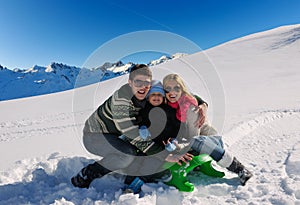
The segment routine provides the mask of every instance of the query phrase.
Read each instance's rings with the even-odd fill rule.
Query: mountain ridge
[[[59,92],[88,85],[113,78],[129,73],[130,68],[136,63],[129,62],[125,64],[121,61],[116,62],[107,62],[100,66],[90,69],[67,65],[62,63],[53,62],[47,66],[43,66],[35,65],[28,69],[22,69],[16,68],[12,70],[0,65],[0,101],[9,100],[20,98],[52,93]],[[163,55],[159,60],[154,60],[148,63],[149,67],[166,62],[170,60],[182,57],[187,54],[175,54],[169,57]]]

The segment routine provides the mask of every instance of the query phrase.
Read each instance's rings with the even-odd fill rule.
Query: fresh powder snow
[[[209,102],[209,118],[222,135],[227,149],[252,171],[254,175],[245,186],[240,186],[237,176],[224,170],[226,174],[224,178],[212,178],[193,171],[189,176],[189,180],[195,184],[195,191],[188,193],[182,192],[161,183],[155,184],[143,184],[142,195],[122,194],[123,176],[116,174],[111,174],[94,181],[89,189],[74,188],[69,179],[84,166],[93,161],[96,157],[86,151],[81,140],[82,128],[87,117],[114,91],[127,81],[127,75],[90,85],[62,92],[0,102],[0,153],[1,157],[0,170],[0,204],[120,204],[124,205],[135,204],[171,204],[175,205],[208,204],[274,204],[279,205],[300,204],[300,69],[300,25],[290,25],[251,35],[231,41],[208,50],[168,61],[151,67],[155,78],[161,80],[164,75],[171,72],[178,73],[184,78],[191,91]]]

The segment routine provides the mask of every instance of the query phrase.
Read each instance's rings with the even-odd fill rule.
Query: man
[[[74,186],[82,188],[88,188],[93,179],[103,176],[113,171],[120,170],[128,170],[129,166],[133,171],[134,164],[137,164],[139,160],[135,161],[136,156],[146,155],[143,150],[151,144],[152,140],[146,141],[142,139],[139,133],[139,124],[142,120],[138,112],[146,106],[146,97],[151,86],[152,76],[151,70],[145,64],[136,64],[130,71],[128,83],[124,85],[111,96],[101,105],[97,109],[86,121],[83,131],[83,141],[85,146],[88,151],[96,155],[103,157],[100,161],[90,164],[82,169],[76,176],[72,177],[71,181]],[[172,159],[172,162],[176,162],[190,160],[192,157],[184,155]],[[200,106],[199,113],[203,118],[199,117],[198,124],[204,121],[205,116]],[[126,136],[126,140],[121,139],[120,136]]]
[[[90,164],[82,169],[76,176],[72,177],[71,181],[74,186],[84,188],[88,188],[93,179],[101,177],[113,171],[123,169],[133,162],[134,158],[137,154],[137,147],[128,142],[126,142],[119,138],[120,135],[125,135],[130,139],[134,140],[139,138],[139,132],[138,125],[139,121],[138,116],[139,111],[146,105],[146,96],[151,86],[152,76],[151,70],[145,64],[136,64],[130,71],[128,83],[124,85],[111,96],[101,105],[97,109],[86,121],[83,131],[83,141],[85,146],[88,151],[99,156],[103,157],[100,161]]]

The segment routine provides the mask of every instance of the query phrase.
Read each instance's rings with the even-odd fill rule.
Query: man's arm
[[[138,127],[138,122],[136,117],[138,116],[138,112],[131,102],[130,100],[119,99],[114,96],[112,99],[111,104],[111,113],[112,119],[116,128],[123,134],[127,137],[131,139],[134,139],[139,136]]]

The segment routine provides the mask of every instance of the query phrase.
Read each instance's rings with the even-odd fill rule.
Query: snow
[[[171,58],[165,55],[164,55],[159,58],[160,59],[150,61],[149,66],[154,66],[160,64],[160,63],[169,61]]]
[[[159,59],[153,60],[148,63],[148,66],[154,66],[167,62],[171,60],[174,60],[182,57],[188,55],[184,53],[174,53],[176,54],[172,54],[171,56],[162,55]]]
[[[130,63],[120,66],[115,67],[115,66],[108,69],[106,69],[114,72],[125,72],[134,64],[131,63]]]
[[[196,204],[274,204],[279,205],[300,204],[300,96],[299,91],[300,84],[299,59],[300,41],[297,37],[300,25],[291,25],[244,37],[213,48],[206,51],[185,56],[153,67],[154,78],[161,79],[167,72],[176,72],[182,75],[190,89],[208,101],[209,105],[209,118],[222,134],[227,148],[255,174],[246,186],[239,186],[238,180],[234,174],[227,172],[224,178],[211,178],[195,172],[188,177],[195,185],[195,191],[191,193],[178,192],[175,188],[160,184],[146,184],[142,187],[143,197],[131,194],[121,195],[123,177],[117,174],[108,175],[93,182],[90,189],[82,189],[73,187],[70,182],[70,178],[95,157],[87,152],[81,142],[81,134],[84,121],[93,111],[100,104],[116,89],[126,82],[128,75],[122,76],[91,85],[58,93],[0,102],[0,153],[1,157],[0,168],[0,204],[123,204],[181,204],[185,205]]]

